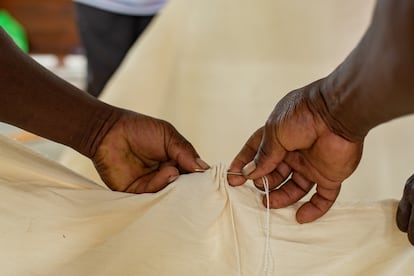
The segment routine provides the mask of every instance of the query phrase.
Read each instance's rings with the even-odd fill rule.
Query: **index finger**
[[[181,134],[174,130],[171,136],[167,149],[167,153],[170,158],[178,163],[179,167],[186,172],[193,172],[198,169],[206,170],[210,167],[207,163],[200,158],[199,155],[190,142],[185,139]]]
[[[286,154],[286,151],[277,139],[274,124],[268,122],[264,128],[263,128],[261,141],[257,149],[256,154],[253,161],[249,162],[243,169],[243,174],[249,179],[257,179],[261,177],[269,174],[277,168],[280,163],[284,158]]]
[[[240,152],[237,155],[232,162],[229,168],[229,171],[234,172],[242,172],[242,169],[253,159],[257,152],[257,150],[262,140],[262,136],[263,128],[260,128],[254,132],[247,141]],[[246,180],[245,176],[233,175],[228,175],[228,181],[230,185],[234,186],[238,186],[244,184]]]

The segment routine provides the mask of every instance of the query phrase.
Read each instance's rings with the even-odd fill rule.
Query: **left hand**
[[[413,210],[414,202],[414,175],[412,175],[407,181],[405,185],[404,192],[402,198],[399,203],[396,219],[398,228],[402,231],[407,233],[410,243],[414,246],[414,214]]]
[[[149,193],[156,192],[162,189],[177,178],[181,172],[193,172],[197,169],[206,169],[210,167],[198,157],[199,156],[193,147],[172,125],[165,121],[153,118],[133,112],[125,111],[104,137],[92,159],[97,170],[104,182],[113,190],[135,193]]]

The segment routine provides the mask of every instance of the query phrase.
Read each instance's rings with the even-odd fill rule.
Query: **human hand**
[[[285,207],[298,201],[308,193],[316,183],[316,191],[309,201],[303,204],[296,213],[296,218],[299,223],[310,222],[320,217],[330,209],[340,192],[341,184],[356,168],[361,158],[363,146],[363,141],[352,142],[334,133],[328,126],[323,114],[318,107],[324,102],[318,98],[319,86],[317,82],[306,87],[292,92],[287,95],[277,104],[265,125],[253,134],[233,161],[229,169],[231,171],[242,171],[245,177],[241,176],[229,175],[228,178],[230,185],[235,186],[242,185],[247,179],[253,179],[256,186],[263,189],[262,176],[267,176],[270,190],[270,208],[277,208]]]
[[[97,170],[104,182],[113,190],[135,193],[147,193],[156,192],[162,189],[172,182],[179,176],[180,172],[193,172],[197,169],[206,169],[210,167],[199,158],[198,154],[192,146],[172,125],[167,122],[140,114],[127,111],[123,111],[121,116],[104,137],[92,159]]]
[[[412,245],[414,245],[414,215],[413,211],[414,199],[414,175],[412,175],[407,181],[405,185],[404,192],[402,198],[399,203],[396,219],[398,228],[403,232],[406,232],[409,240]]]

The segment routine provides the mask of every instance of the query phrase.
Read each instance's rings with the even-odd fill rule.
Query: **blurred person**
[[[96,97],[98,97],[112,75],[121,63],[129,49],[140,36],[155,16],[162,8],[165,4],[167,0],[74,0],[76,9],[78,27],[87,62],[87,92]]]

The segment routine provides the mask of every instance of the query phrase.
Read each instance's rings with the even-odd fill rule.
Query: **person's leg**
[[[87,91],[94,96],[98,97],[102,90],[109,79],[116,70],[127,52],[138,36],[136,24],[136,17],[113,13],[98,9],[82,4],[76,3],[76,9],[80,36],[86,55],[88,66],[88,70]],[[142,23],[141,32],[149,22],[144,25]]]
[[[135,19],[134,29],[135,33],[135,40],[139,38],[139,36],[143,33],[154,17],[156,15],[151,15],[149,16],[136,16]]]

